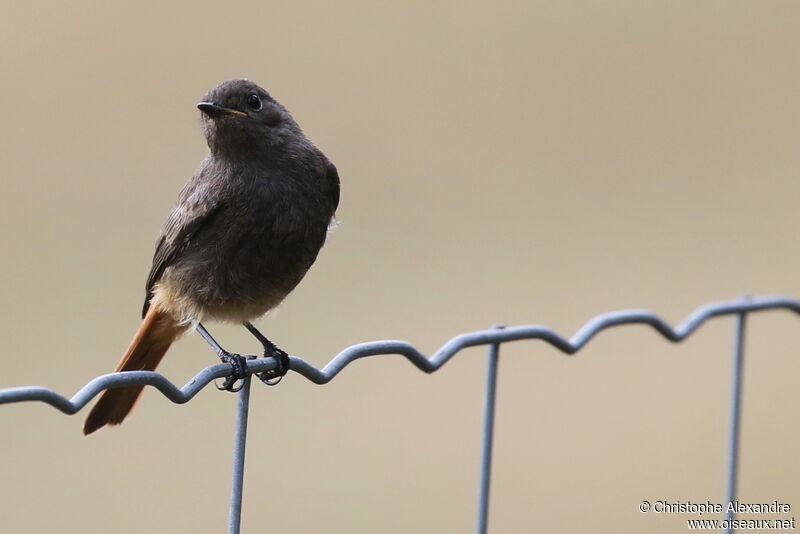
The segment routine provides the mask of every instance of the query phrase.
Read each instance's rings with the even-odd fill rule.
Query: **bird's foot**
[[[221,385],[215,384],[218,390],[224,391],[237,392],[242,388],[244,384],[243,379],[247,377],[247,358],[238,354],[231,353],[222,348],[220,344],[211,336],[202,324],[198,323],[196,329],[212,348],[223,363],[229,363],[232,368],[230,376],[226,377]]]
[[[265,346],[264,357],[271,357],[275,359],[277,368],[257,374],[258,378],[265,384],[271,386],[277,385],[290,369],[290,362],[289,355],[284,351],[271,343],[269,347]]]
[[[271,386],[277,385],[290,369],[290,359],[287,353],[278,347],[268,339],[249,322],[245,321],[243,324],[261,343],[264,349],[264,357],[271,357],[275,359],[277,368],[257,374],[258,378],[264,383]]]
[[[223,391],[238,392],[244,385],[243,379],[247,377],[247,358],[238,354],[234,354],[223,351],[219,356],[223,363],[229,363],[232,368],[230,376],[226,377],[221,385],[217,384],[217,389]]]

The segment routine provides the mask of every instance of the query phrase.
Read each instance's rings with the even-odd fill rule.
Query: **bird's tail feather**
[[[155,370],[157,366],[172,343],[187,327],[175,321],[171,315],[163,311],[155,302],[147,312],[142,323],[128,348],[114,371]],[[109,389],[103,392],[100,398],[89,414],[85,422],[83,432],[87,435],[104,426],[120,424],[133,408],[144,386],[133,386]]]

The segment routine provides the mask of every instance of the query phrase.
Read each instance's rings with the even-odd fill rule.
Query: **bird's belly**
[[[193,243],[178,261],[166,269],[154,292],[154,297],[177,318],[187,322],[209,319],[237,322],[255,319],[278,305],[302,279],[315,259],[325,239],[326,228],[316,228],[294,236],[282,232],[278,235],[258,226],[253,226],[250,231],[238,236],[220,235],[214,240]]]
[[[277,307],[286,296],[286,294],[263,294],[256,298],[236,301],[230,300],[223,302],[217,302],[208,304],[202,307],[200,314],[200,320],[205,320],[209,319],[213,320],[240,323],[253,320],[263,315],[273,308]]]
[[[289,292],[277,286],[270,288],[243,287],[237,290],[228,286],[224,289],[212,281],[212,277],[205,278],[205,284],[197,278],[187,279],[182,274],[178,274],[166,272],[164,277],[156,285],[152,302],[166,310],[180,322],[189,323],[208,319],[240,323],[254,319],[263,315],[271,309],[279,305]]]

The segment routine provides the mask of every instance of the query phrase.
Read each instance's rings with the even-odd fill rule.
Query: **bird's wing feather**
[[[169,215],[165,224],[158,238],[151,268],[146,284],[146,296],[143,308],[143,316],[147,314],[153,294],[155,285],[160,279],[166,268],[178,258],[194,238],[222,207],[220,200],[214,195],[215,191],[208,182],[189,182],[180,195],[178,201]]]

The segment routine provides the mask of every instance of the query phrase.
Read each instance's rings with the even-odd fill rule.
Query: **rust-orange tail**
[[[187,327],[180,325],[168,314],[160,310],[158,305],[154,303],[149,309],[142,323],[128,348],[114,371],[155,370],[157,366],[172,343]],[[144,386],[135,386],[105,390],[85,421],[83,432],[87,435],[104,426],[120,424],[133,408]]]

